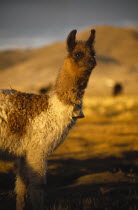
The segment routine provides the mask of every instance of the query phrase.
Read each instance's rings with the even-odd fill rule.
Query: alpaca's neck
[[[68,57],[65,61],[61,70],[57,78],[55,86],[55,91],[59,99],[63,102],[67,104],[80,104],[82,100],[82,98],[84,94],[85,89],[87,85],[88,81],[91,71],[88,71],[83,68],[78,67],[78,65],[71,59],[73,58]]]

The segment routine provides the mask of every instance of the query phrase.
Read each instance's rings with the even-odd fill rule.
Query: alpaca
[[[114,79],[109,78],[105,78],[105,82],[108,87],[112,88],[112,94],[113,96],[117,96],[123,93],[123,84],[121,82],[113,80]]]
[[[5,89],[0,91],[0,153],[4,159],[5,158],[16,161],[17,165],[17,171],[15,188],[16,196],[16,210],[23,210],[25,203],[25,196],[29,197],[32,205],[32,209],[37,210],[44,210],[44,191],[46,183],[47,161],[48,155],[58,147],[63,141],[72,127],[76,122],[78,118],[84,117],[82,110],[82,99],[91,73],[96,64],[94,46],[95,32],[92,28],[90,36],[87,41],[76,41],[76,29],[70,32],[67,38],[67,48],[68,54],[58,75],[55,83],[53,92],[49,95],[41,95],[25,93],[13,89],[9,90]]]
[[[41,87],[38,91],[40,95],[41,94],[49,94],[53,87],[53,85],[51,83],[46,86]]]

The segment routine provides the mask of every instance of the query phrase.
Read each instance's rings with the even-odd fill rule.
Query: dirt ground
[[[84,108],[85,118],[78,121],[63,144],[49,157],[49,161],[45,205],[47,210],[97,210],[103,209],[110,210],[118,209],[129,210],[138,209],[138,128],[138,96],[101,97],[95,96],[85,98],[84,103]],[[13,191],[15,176],[14,177],[15,170],[12,164],[0,162],[0,209],[3,210],[15,209],[15,195]]]

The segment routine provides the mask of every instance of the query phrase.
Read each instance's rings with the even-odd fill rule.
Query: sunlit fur
[[[56,80],[54,89],[51,95],[41,95],[24,93],[14,90],[1,90],[0,93],[0,157],[4,159],[15,160],[17,165],[17,171],[15,191],[17,195],[16,202],[16,210],[23,210],[25,204],[24,197],[27,193],[30,199],[34,210],[44,210],[44,193],[46,181],[47,161],[48,155],[58,147],[63,141],[72,127],[76,122],[77,118],[84,117],[82,110],[82,99],[92,70],[96,64],[93,46],[94,37],[95,31],[92,29],[90,37],[86,42],[76,42],[75,37],[77,31],[72,31],[69,35],[67,41],[68,54]],[[84,56],[79,61],[74,58],[74,53],[79,51],[83,52]]]

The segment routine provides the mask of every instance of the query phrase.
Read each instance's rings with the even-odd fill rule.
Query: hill
[[[112,93],[112,86],[116,81],[122,83],[127,94],[137,94],[137,89],[136,87],[138,79],[138,62],[137,58],[138,52],[138,32],[137,28],[123,28],[107,26],[97,26],[96,29],[97,33],[95,46],[97,54],[97,61],[98,65],[94,71],[89,83],[87,93],[91,94],[102,95],[107,95]],[[53,82],[55,79],[57,73],[62,65],[64,58],[66,55],[66,48],[65,41],[56,43],[37,49],[27,50],[21,51],[13,50],[10,54],[10,58],[9,58],[9,53],[1,52],[0,54],[1,58],[0,67],[0,88],[10,88],[10,87],[18,89],[25,91],[37,92],[39,88]],[[90,32],[90,27],[77,35],[78,39],[87,39]]]
[[[27,50],[23,49],[25,50],[19,49],[15,49],[17,50],[10,50],[0,51],[0,70],[3,70],[9,67],[11,67],[20,63],[21,62],[22,62],[26,61],[29,57],[31,51]]]

